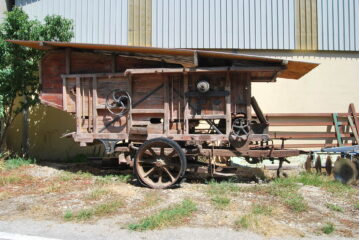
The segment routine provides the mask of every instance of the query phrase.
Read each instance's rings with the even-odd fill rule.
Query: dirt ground
[[[217,182],[198,179],[183,183],[179,188],[160,190],[153,190],[139,186],[136,180],[131,178],[131,170],[105,170],[84,164],[59,165],[46,163],[42,165],[30,165],[11,170],[4,170],[0,172],[0,231],[13,228],[12,223],[20,223],[24,221],[33,221],[32,224],[36,225],[36,221],[53,225],[66,226],[82,226],[105,225],[120,231],[133,232],[128,230],[130,224],[138,223],[145,218],[181,203],[184,199],[189,199],[196,204],[196,211],[172,223],[160,225],[159,229],[163,229],[164,233],[173,231],[178,228],[213,229],[208,232],[220,229],[224,229],[234,236],[236,232],[246,232],[254,236],[282,238],[327,237],[359,238],[359,190],[358,186],[340,188],[337,184],[332,184],[330,177],[319,177],[326,181],[325,185],[314,182],[307,182],[306,178],[289,186],[287,181],[276,185],[272,182],[266,183],[243,183],[231,181]],[[147,231],[151,235],[154,231]]]

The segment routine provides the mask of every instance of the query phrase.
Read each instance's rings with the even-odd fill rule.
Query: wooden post
[[[188,90],[188,73],[184,73],[184,117],[183,115],[184,123],[184,134],[189,134],[189,130],[188,115],[189,108],[188,97],[187,99],[186,94]]]
[[[81,94],[80,77],[76,77],[76,128],[77,126],[76,131],[78,133],[82,132],[81,131],[81,117],[82,107]]]
[[[62,90],[63,97],[62,95],[63,99],[63,110],[66,111],[67,111],[67,94],[66,77],[63,77],[62,79],[63,81],[62,86],[63,90],[62,88],[63,92]]]
[[[96,133],[98,132],[97,125],[97,77],[94,76],[92,79],[92,110],[93,108],[92,114],[93,128],[93,132]]]
[[[252,111],[251,104],[251,80],[249,75],[247,73],[247,78],[245,87],[246,99],[247,116],[247,120],[250,121],[252,117],[251,115]]]
[[[132,102],[130,105],[130,110],[128,114],[127,123],[127,133],[129,134],[130,129],[132,126]],[[132,100],[133,95],[132,92],[132,76],[130,73],[128,76],[128,92]]]
[[[164,130],[164,134],[168,135],[169,131],[169,78],[166,76],[162,75],[162,76],[164,83],[164,120],[163,124]]]
[[[230,77],[230,73],[229,70],[226,74],[226,77],[225,90],[229,92],[229,95],[225,97],[226,103],[226,135],[229,135],[231,131],[231,92],[230,81],[231,81]]]

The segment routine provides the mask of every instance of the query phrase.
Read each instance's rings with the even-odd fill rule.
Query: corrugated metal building
[[[57,14],[73,20],[75,27],[74,42],[151,46],[168,48],[194,48],[217,49],[256,55],[282,58],[320,63],[321,65],[299,81],[279,81],[274,84],[254,84],[253,91],[264,112],[344,112],[351,101],[359,107],[359,0],[75,0],[15,0],[15,5],[22,7],[32,18],[43,19],[46,15]],[[72,130],[73,119],[65,113],[43,106],[33,112],[48,113],[41,119],[41,129],[34,123],[30,128],[30,149],[33,156],[40,158],[63,158],[84,151],[93,151],[81,149],[70,140],[57,138],[64,132]],[[54,126],[49,123],[59,118],[65,119],[62,126]],[[7,143],[14,148],[19,148],[19,142],[13,137]],[[11,131],[14,137],[21,127],[20,119]]]
[[[75,25],[75,37],[73,41],[78,42],[135,45],[178,48],[237,49],[326,50],[343,51],[359,51],[359,0],[194,0],[60,0],[16,0],[15,4],[22,7],[33,18],[41,19],[50,14],[57,14],[73,20]]]

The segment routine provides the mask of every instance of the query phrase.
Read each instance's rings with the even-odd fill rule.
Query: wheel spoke
[[[161,147],[160,154],[160,156],[164,156],[164,147]]]
[[[159,176],[157,183],[163,183],[162,180],[162,171],[161,174]]]
[[[153,157],[157,156],[157,155],[152,148],[147,149],[151,152],[152,156],[155,156]]]
[[[171,173],[167,168],[168,167],[163,167],[163,169],[171,179],[171,182],[174,182],[175,180],[175,179]]]
[[[169,154],[168,153],[167,157],[171,158],[175,155],[176,155],[177,152],[178,151],[174,150]]]
[[[143,177],[146,178],[154,172],[155,168],[156,167],[152,167],[150,170],[145,173]]]
[[[147,149],[145,152],[144,150],[144,154],[155,157],[156,156],[153,150],[150,148],[151,149]]]

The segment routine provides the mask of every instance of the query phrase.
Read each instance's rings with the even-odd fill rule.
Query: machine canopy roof
[[[252,67],[261,66],[283,66],[283,70],[279,72],[277,77],[291,79],[299,79],[306,74],[319,65],[320,64],[295,61],[289,61],[281,59],[255,56],[228,52],[211,51],[207,50],[179,49],[131,46],[119,45],[91,44],[80,43],[62,42],[36,41],[7,40],[10,42],[20,45],[44,51],[49,50],[65,48],[71,48],[75,49],[102,52],[121,54],[140,58],[144,58],[178,64],[184,67],[204,67],[227,66],[248,66]]]

